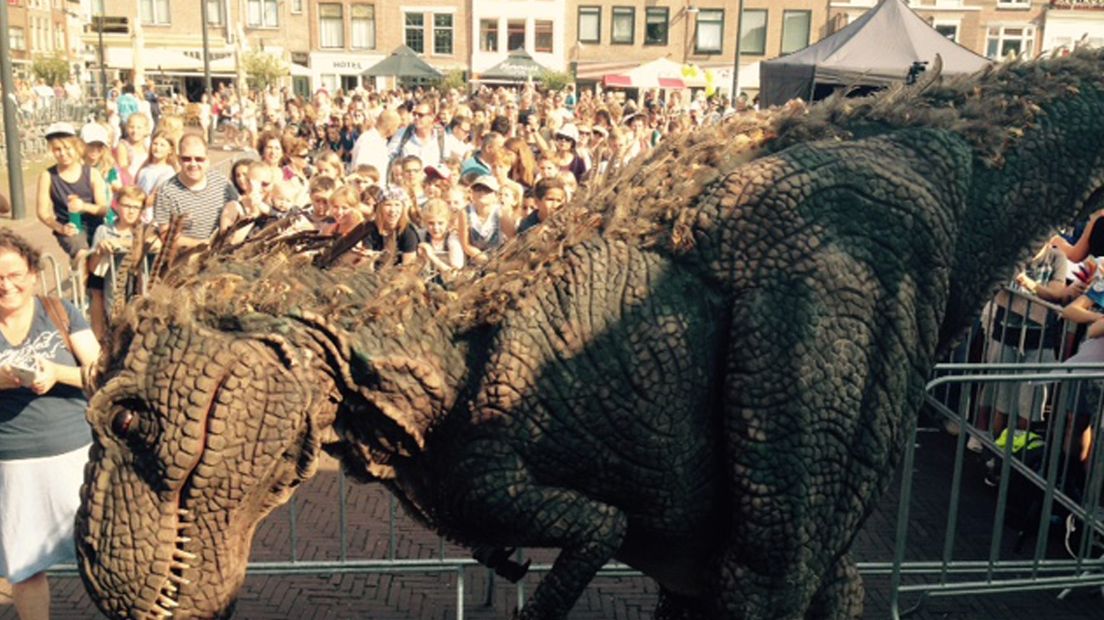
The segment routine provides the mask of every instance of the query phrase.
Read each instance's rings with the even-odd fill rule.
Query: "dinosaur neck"
[[[1067,223],[1086,208],[1104,180],[1104,156],[1098,148],[1104,138],[1104,99],[1099,91],[1083,85],[1077,95],[1052,100],[1029,128],[1003,152],[1003,163],[987,168],[975,158],[963,216],[959,223],[951,281],[951,295],[941,334],[941,344],[945,344],[965,327],[977,310],[999,285],[1011,277],[1016,266],[1038,246],[1055,227]]]

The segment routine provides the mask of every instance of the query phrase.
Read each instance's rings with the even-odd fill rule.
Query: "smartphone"
[[[37,373],[37,369],[32,366],[27,366],[16,364],[9,364],[9,367],[13,373],[19,379],[21,386],[30,386],[35,380]]]

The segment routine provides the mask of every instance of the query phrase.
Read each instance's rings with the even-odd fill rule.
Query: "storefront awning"
[[[141,64],[147,74],[160,72],[176,74],[187,73],[203,73],[203,62],[201,56],[197,58],[195,52],[189,53],[183,50],[167,48],[144,48],[141,53]],[[133,47],[110,47],[105,49],[105,61],[108,67],[115,69],[132,69],[135,65],[135,57]],[[221,51],[213,52],[210,66],[212,73],[231,74],[236,70],[233,54]]]
[[[630,75],[624,75],[615,74],[603,76],[602,82],[604,87],[625,88],[656,88],[668,90],[678,90],[685,89],[686,85],[680,78],[660,77],[656,77],[653,79],[635,79]]]

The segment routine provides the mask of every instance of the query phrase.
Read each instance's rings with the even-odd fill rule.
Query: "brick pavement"
[[[412,574],[348,574],[293,576],[258,575],[247,577],[235,617],[250,620],[302,619],[337,620],[368,618],[383,620],[432,620],[456,618],[454,575]],[[1056,601],[1054,592],[1021,593],[931,599],[912,617],[922,620],[1006,620],[1016,615],[1051,620],[1080,620],[1100,617],[1104,602],[1098,592],[1082,588],[1064,601]],[[941,551],[953,442],[940,432],[920,434],[907,559],[937,559]],[[297,555],[300,560],[338,560],[337,465],[327,459],[314,479],[304,485],[295,498],[299,521]],[[649,620],[655,600],[655,586],[647,579],[635,577],[602,577],[592,584],[569,617],[573,620]],[[379,485],[350,485],[346,484],[350,559],[386,559],[390,498]],[[987,554],[995,493],[983,485],[981,465],[970,461],[964,479],[964,496],[955,548],[955,559],[984,559]],[[888,561],[892,556],[897,510],[896,483],[856,539],[854,554],[858,561]],[[472,567],[465,572],[465,617],[476,620],[507,619],[515,605],[516,590],[501,580],[495,582],[492,607],[482,606],[487,587],[486,570]],[[277,511],[258,528],[253,553],[253,561],[280,561],[290,559],[289,506]],[[54,616],[60,619],[98,618],[77,577],[53,579]],[[440,553],[439,540],[399,511],[396,523],[398,557],[431,559]],[[867,577],[867,618],[889,618],[889,577]],[[15,620],[15,614],[8,601],[0,597],[0,620]],[[468,558],[461,548],[444,544],[445,557]],[[548,562],[552,556],[547,552],[535,554],[536,562]],[[916,601],[916,596],[904,597],[906,607]],[[536,580],[532,577],[525,580],[529,592]],[[1013,534],[1006,530],[1006,549]]]

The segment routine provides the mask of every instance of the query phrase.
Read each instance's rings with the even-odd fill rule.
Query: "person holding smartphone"
[[[49,618],[50,596],[45,571],[55,564],[75,561],[73,529],[92,434],[84,416],[87,403],[82,388],[82,367],[93,364],[101,351],[92,330],[76,308],[64,301],[60,309],[68,318],[62,322],[60,314],[52,318],[46,304],[35,296],[39,274],[40,253],[14,231],[0,228],[0,575],[12,583],[12,597],[21,620]],[[69,334],[58,331],[67,321]]]

